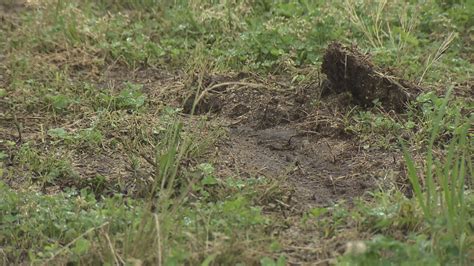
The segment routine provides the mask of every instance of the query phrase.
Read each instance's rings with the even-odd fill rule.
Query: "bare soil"
[[[258,84],[247,79],[235,83],[233,87],[228,87],[225,91],[209,92],[205,102],[197,105],[195,109],[204,109],[210,106],[220,106],[213,113],[228,125],[228,138],[219,145],[217,167],[222,178],[237,174],[243,177],[253,177],[264,176],[268,178],[283,179],[295,189],[294,199],[304,209],[317,206],[326,206],[341,199],[349,200],[362,195],[381,183],[387,171],[400,171],[401,154],[380,150],[367,151],[361,148],[356,137],[346,133],[338,120],[341,114],[331,114],[338,107],[333,104],[345,103],[335,95],[321,99],[331,103],[322,108],[316,108],[312,103],[318,100],[321,90],[317,85],[307,86],[300,89],[286,89],[282,85],[270,90],[263,84],[258,88],[249,88],[247,84]],[[347,107],[339,106],[341,110]]]

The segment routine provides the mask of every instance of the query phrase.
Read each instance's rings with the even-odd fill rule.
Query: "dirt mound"
[[[407,102],[420,92],[420,88],[405,80],[396,77],[388,71],[374,65],[370,60],[368,56],[361,53],[355,48],[347,47],[334,41],[327,49],[323,59],[322,68],[322,72],[328,76],[332,90],[338,93],[343,92],[350,92],[357,103],[363,106],[372,106],[374,101],[377,99],[386,110],[394,110],[401,113],[405,108]]]

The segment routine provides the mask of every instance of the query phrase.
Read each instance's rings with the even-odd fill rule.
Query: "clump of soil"
[[[390,71],[383,69],[373,64],[370,60],[368,56],[361,53],[354,47],[347,47],[337,42],[333,42],[327,49],[323,59],[322,68],[322,72],[327,75],[330,82],[330,86],[335,93],[350,92],[357,103],[363,106],[372,106],[377,99],[386,110],[394,110],[401,113],[405,108],[408,101],[412,100],[419,92],[420,88],[403,79],[395,77]]]

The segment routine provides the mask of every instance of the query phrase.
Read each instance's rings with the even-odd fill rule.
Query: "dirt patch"
[[[353,159],[353,150],[350,143],[343,141],[336,141],[324,138],[320,139],[298,133],[298,131],[289,127],[279,127],[262,130],[255,130],[242,127],[231,129],[230,139],[228,143],[221,148],[221,155],[230,159],[230,170],[228,174],[239,173],[250,177],[263,176],[270,178],[282,178],[293,184],[297,193],[296,198],[298,202],[313,205],[324,205],[342,198],[348,199],[361,195],[373,185],[370,175],[362,175],[356,173],[360,165]]]
[[[228,138],[218,146],[218,159],[215,163],[218,173],[223,178],[237,174],[242,177],[253,177],[264,176],[272,179],[283,179],[296,190],[294,198],[302,208],[327,205],[342,199],[350,200],[374,188],[383,160],[394,160],[389,153],[379,152],[370,152],[360,149],[356,139],[345,132],[337,112],[347,107],[348,99],[344,95],[332,94],[320,99],[321,87],[314,83],[302,85],[289,84],[284,78],[261,78],[243,73],[208,76],[199,81],[195,78],[186,78],[182,73],[173,75],[148,70],[133,72],[115,79],[112,71],[101,85],[109,87],[119,87],[126,81],[142,84],[151,102],[182,103],[184,113],[199,115],[204,114],[220,121],[228,131]],[[163,95],[170,95],[169,91],[161,93],[161,88],[178,91],[174,99],[162,99]],[[315,106],[322,101],[323,105]]]
[[[19,21],[18,14],[19,14],[25,11],[30,10],[38,6],[39,1],[35,0],[2,0],[0,3],[0,29],[13,28],[17,26]]]
[[[336,42],[329,45],[324,56],[322,66],[322,72],[327,75],[330,82],[330,87],[336,92],[350,92],[358,104],[365,106],[372,106],[374,101],[378,100],[384,108],[388,110],[403,111],[408,101],[413,99],[421,90],[421,89],[407,81],[397,77],[388,71],[376,66],[370,61],[369,56],[361,53],[355,47],[351,48]]]
[[[212,95],[212,99],[220,103],[221,109],[211,115],[221,118],[227,126],[229,136],[218,147],[215,165],[218,175],[223,179],[232,176],[243,178],[255,178],[263,176],[270,179],[280,180],[288,189],[290,195],[283,198],[284,203],[278,202],[278,215],[285,217],[286,226],[282,227],[279,233],[283,238],[284,253],[290,264],[298,265],[302,262],[313,262],[326,258],[331,258],[343,253],[345,242],[354,239],[359,239],[362,235],[351,235],[351,231],[346,235],[336,238],[327,239],[319,228],[313,228],[302,225],[301,216],[313,207],[328,207],[342,200],[352,203],[354,199],[365,196],[379,188],[393,189],[394,184],[400,185],[397,179],[404,175],[403,159],[401,153],[377,149],[368,149],[361,147],[357,137],[344,132],[343,116],[352,108],[347,94],[329,94],[319,98],[324,88],[314,84],[302,85],[289,89],[279,83],[263,84],[256,80],[245,79],[245,82],[252,84],[259,83],[262,87],[238,85]]]
[[[399,171],[401,159],[400,154],[379,150],[368,151],[361,148],[356,138],[345,132],[340,117],[332,112],[338,108],[343,109],[347,98],[334,95],[326,96],[323,100],[325,104],[315,107],[314,102],[318,100],[322,88],[309,85],[287,90],[277,84],[261,84],[256,80],[251,81],[247,79],[218,93],[210,92],[211,99],[222,107],[213,115],[223,118],[228,128],[228,139],[219,146],[217,166],[219,175],[223,178],[237,174],[243,177],[257,177],[262,176],[284,180],[292,186],[296,192],[293,198],[304,209],[316,206],[327,206],[341,199],[351,200],[373,189],[381,183],[389,171]]]
[[[131,163],[125,152],[106,153],[106,152],[91,154],[76,152],[72,155],[73,167],[80,178],[74,181],[71,185],[80,188],[88,188],[98,195],[114,195],[114,193],[120,193],[124,195],[128,195],[133,194],[139,196],[144,192],[144,182],[148,169],[144,168],[139,170],[135,170],[130,168]]]
[[[21,11],[26,5],[28,1],[16,0],[8,0],[0,2],[0,14],[5,13],[7,14],[8,13]]]
[[[341,199],[351,200],[355,197],[362,196],[366,192],[372,190],[387,177],[387,173],[391,171],[399,171],[401,165],[400,155],[384,151],[366,151],[360,148],[355,140],[350,139],[346,140],[335,137],[322,137],[306,134],[290,126],[276,127],[260,130],[256,130],[243,126],[231,128],[228,142],[220,147],[219,158],[225,158],[226,165],[220,165],[220,172],[222,176],[227,176],[237,173],[244,177],[256,177],[261,176],[283,179],[290,183],[296,191],[295,199],[300,207],[307,208],[317,206],[327,206]]]

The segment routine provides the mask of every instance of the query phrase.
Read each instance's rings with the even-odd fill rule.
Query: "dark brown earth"
[[[360,104],[364,106],[372,106],[374,101],[377,99],[386,110],[394,110],[401,113],[405,108],[408,101],[413,100],[421,91],[421,89],[408,81],[397,77],[389,71],[374,65],[370,60],[369,55],[365,55],[360,52],[354,47],[347,47],[334,41],[327,49],[323,59],[322,68],[322,72],[327,75],[330,82],[330,86],[334,91],[338,93],[346,91],[351,93],[355,100]]]
[[[384,182],[388,172],[397,173],[402,169],[400,154],[379,150],[367,151],[360,147],[357,138],[346,132],[341,121],[344,111],[354,107],[347,104],[347,98],[342,95],[332,94],[320,99],[321,87],[316,84],[296,88],[277,82],[270,84],[263,84],[249,78],[237,82],[232,77],[227,81],[221,81],[221,84],[230,84],[225,90],[215,91],[209,90],[201,102],[196,105],[196,110],[205,110],[224,120],[229,132],[228,139],[219,145],[217,168],[222,178],[237,174],[243,177],[257,177],[262,176],[284,180],[296,190],[293,196],[299,206],[305,208],[330,205],[341,199],[351,200],[364,194]],[[317,108],[313,103],[324,102]]]

